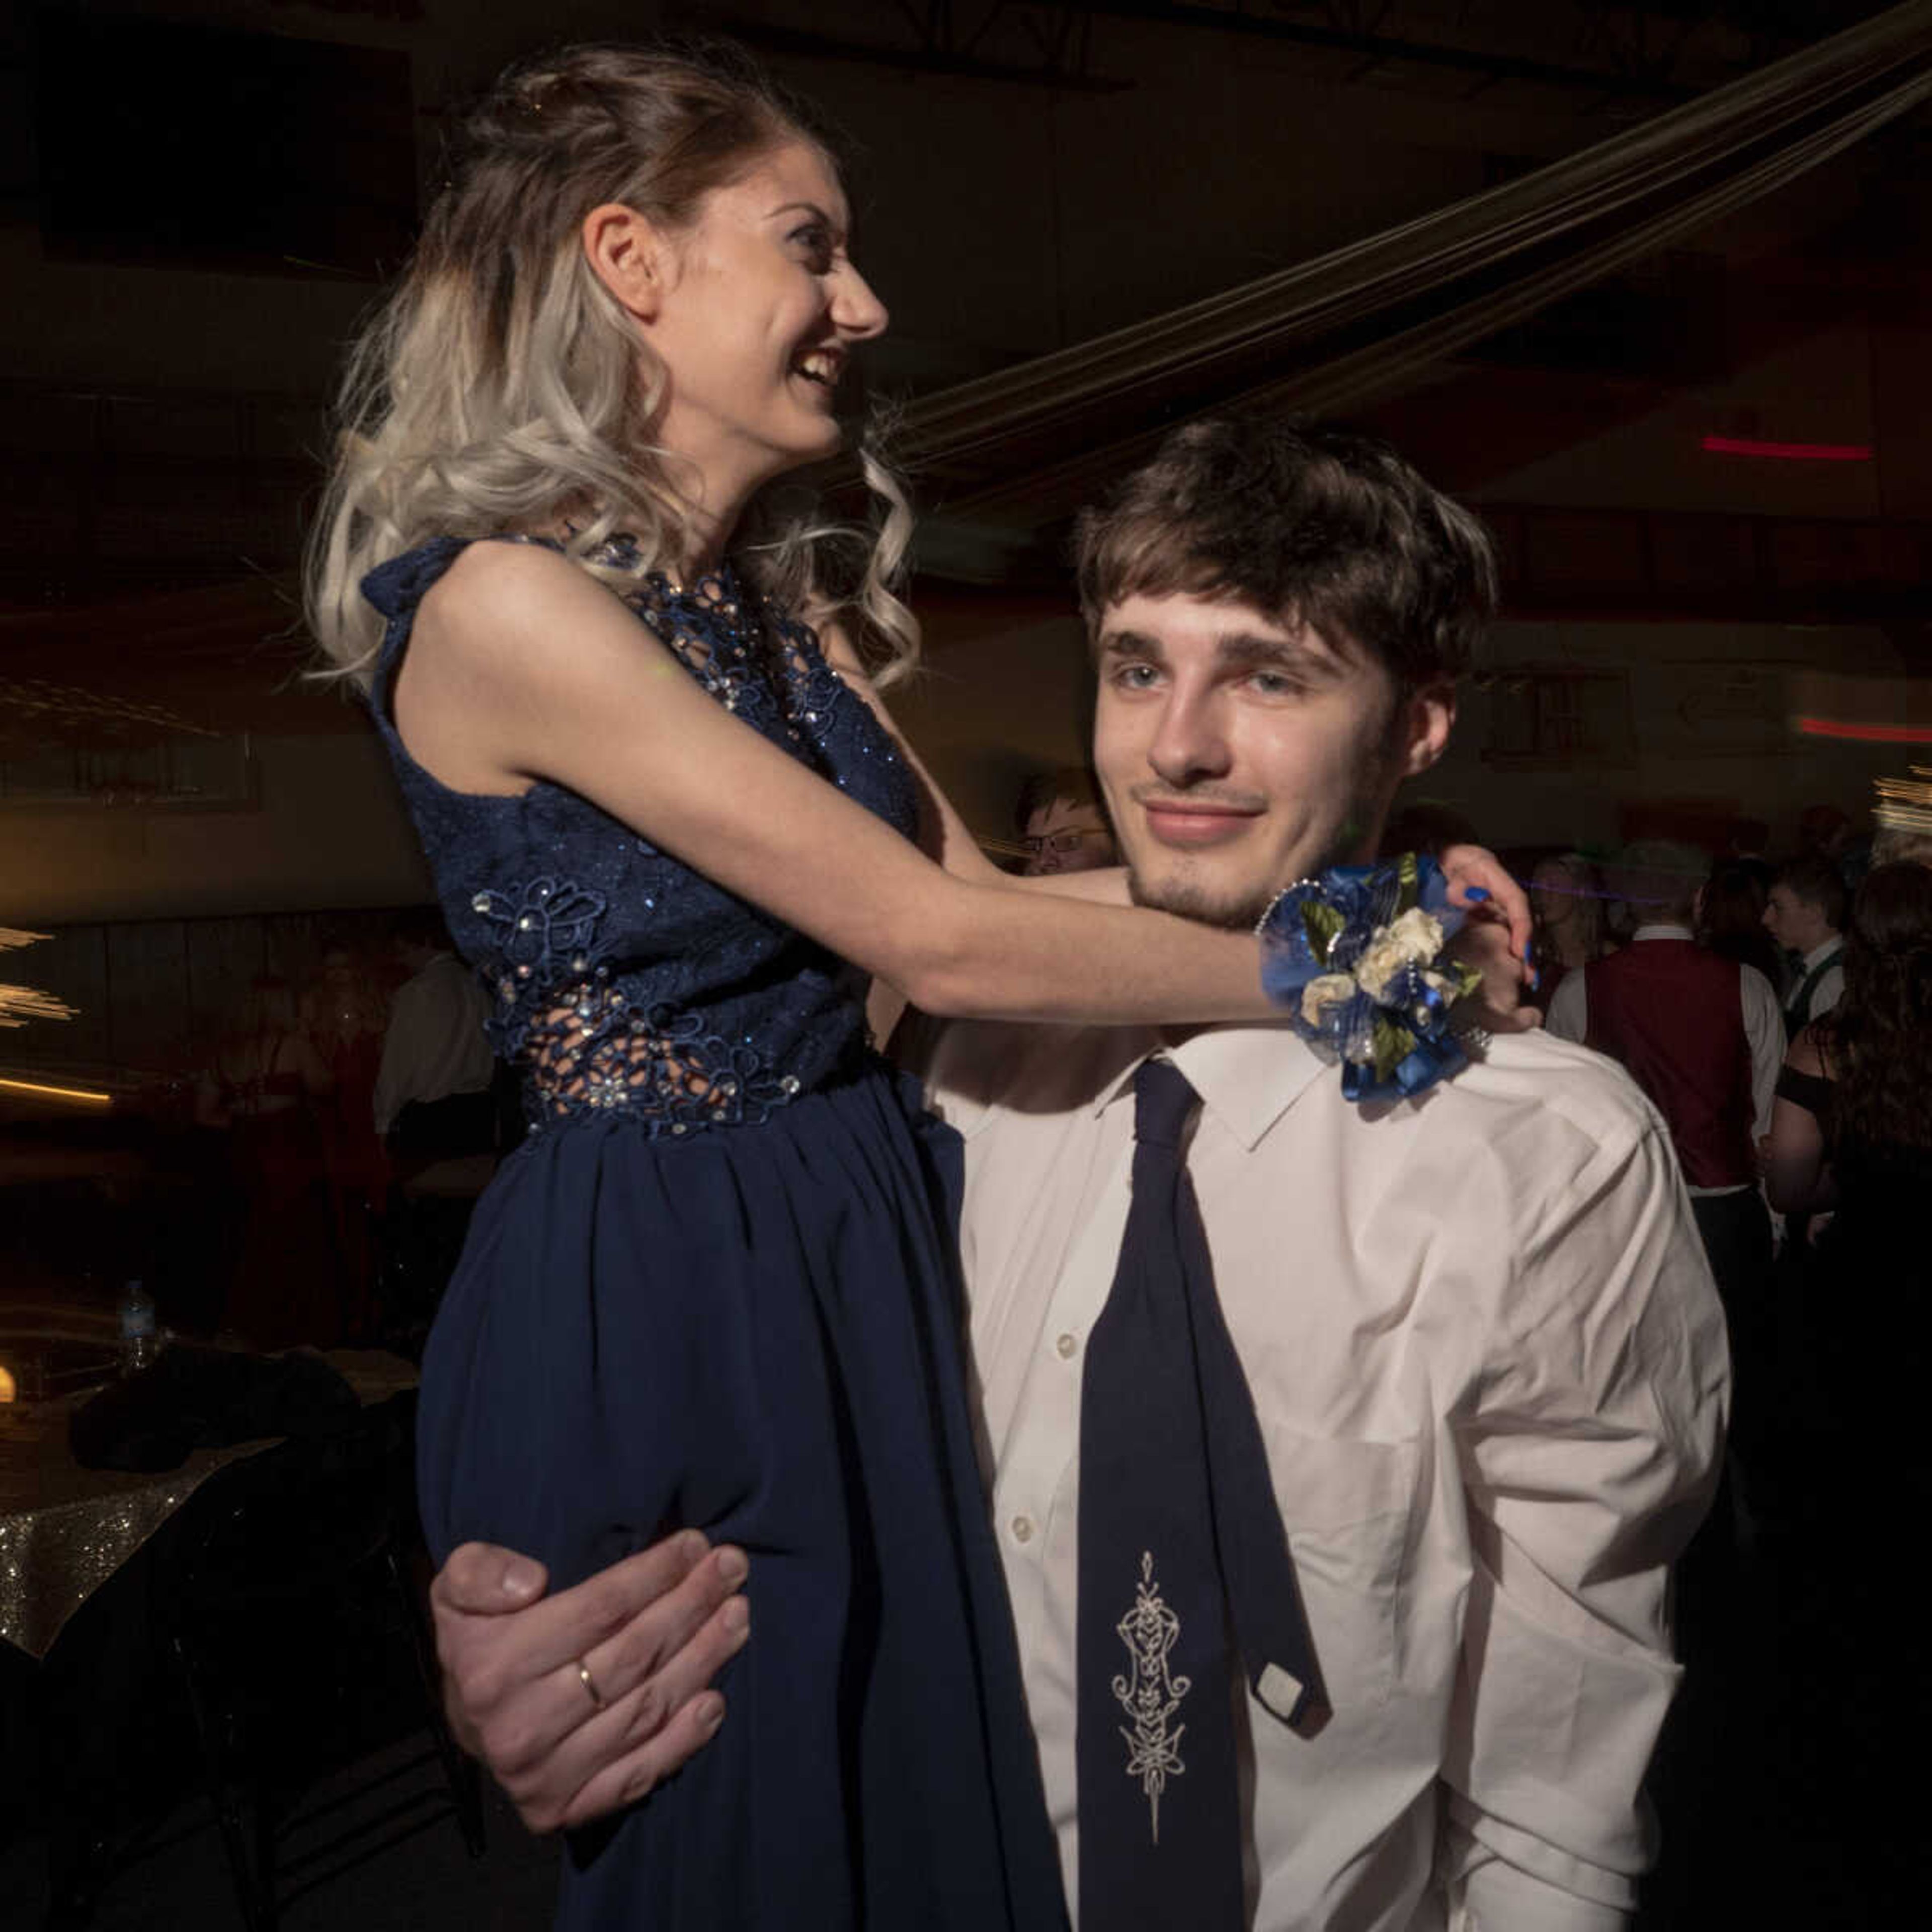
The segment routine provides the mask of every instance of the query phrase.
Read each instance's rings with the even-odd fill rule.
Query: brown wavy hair
[[[1932,1160],[1932,868],[1906,861],[1880,866],[1870,873],[1858,889],[1845,938],[1845,993],[1837,1010],[1814,1026],[1819,1049],[1833,1080],[1833,1147]]]

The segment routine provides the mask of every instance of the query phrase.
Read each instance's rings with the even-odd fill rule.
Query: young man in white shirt
[[[1832,1011],[1843,995],[1843,933],[1850,900],[1842,877],[1831,860],[1818,853],[1802,854],[1780,868],[1770,890],[1762,920],[1774,940],[1794,958],[1792,982],[1785,1013],[1786,1032],[1792,1041],[1810,1021]]]
[[[1175,1032],[962,1027],[946,1031],[928,1058],[929,1090],[967,1148],[962,1241],[993,1498],[1048,1796],[1075,1904],[1082,1888],[1076,1715],[1083,1373],[1129,1214],[1136,1069],[1153,1056],[1178,1066],[1202,1102],[1184,1155],[1211,1256],[1213,1291],[1246,1380],[1332,1718],[1310,1736],[1253,1693],[1239,1700],[1246,1922],[1265,1932],[1318,1928],[1611,1928],[1623,1923],[1651,1851],[1639,1787],[1676,1680],[1666,1608],[1667,1568],[1703,1511],[1719,1448],[1726,1382],[1722,1322],[1662,1124],[1618,1069],[1539,1034],[1498,1038],[1420,1102],[1360,1108],[1292,1027]],[[1210,423],[1180,431],[1081,530],[1082,591],[1100,674],[1095,760],[1138,900],[1219,924],[1250,926],[1280,889],[1328,864],[1370,856],[1396,785],[1438,756],[1454,718],[1454,685],[1493,596],[1487,539],[1388,452],[1340,434]],[[572,1825],[645,1792],[723,1720],[708,1677],[745,1631],[722,1598],[743,1574],[742,1557],[687,1538],[542,1602],[537,1566],[476,1548],[454,1555],[433,1593],[455,1715],[534,1822]]]

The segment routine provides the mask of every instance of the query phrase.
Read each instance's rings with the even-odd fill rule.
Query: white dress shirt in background
[[[483,1028],[490,1015],[490,1003],[474,972],[448,950],[437,953],[398,990],[392,1004],[373,1102],[376,1132],[386,1136],[406,1104],[486,1090],[494,1077],[494,1054]]]
[[[1250,1379],[1335,1718],[1306,1742],[1250,1702],[1241,1725],[1244,1781],[1253,1792],[1248,1875],[1256,1932],[1392,1932],[1451,1925],[1494,1932],[1594,1932],[1622,1924],[1652,1852],[1640,1786],[1678,1677],[1666,1619],[1666,1568],[1702,1514],[1719,1451],[1728,1383],[1723,1321],[1663,1124],[1619,1067],[1538,1034],[1511,1037],[1421,1102],[1364,1113],[1342,1099],[1338,1076],[1284,1026],[1197,1033],[1170,1052],[1204,1102],[1189,1156],[1227,1322]],[[963,1245],[996,1524],[1016,1618],[1027,1693],[1070,1892],[1078,1891],[1075,1668],[1079,1421],[1084,1344],[1108,1294],[1128,1207],[1135,1065],[1159,1044],[1148,1033],[959,1024],[941,1034],[931,1058],[933,1100],[968,1138]]]
[[[1762,971],[1740,962],[1742,1018],[1750,1057],[1754,1141],[1768,1135],[1778,1079],[1786,1048],[1783,1013],[1775,989]],[[1586,968],[1568,973],[1552,997],[1544,1029],[1554,1036],[1580,1044],[1586,1040],[1588,1024]],[[1688,926],[1660,922],[1638,927],[1631,943],[1666,939],[1694,944],[1695,934]],[[1747,1191],[1754,1182],[1741,1187],[1689,1190],[1692,1193],[1717,1194]],[[1820,998],[1831,976],[1820,986]]]
[[[1822,974],[1798,1019],[1801,1025],[1832,1012],[1844,996],[1845,978],[1841,957]],[[1793,980],[1794,994],[1813,971],[1835,952],[1841,955],[1844,941],[1841,933],[1834,932],[1826,940],[1802,956]]]

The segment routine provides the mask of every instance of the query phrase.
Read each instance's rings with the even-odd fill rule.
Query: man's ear
[[[1413,777],[1431,768],[1445,751],[1456,716],[1456,696],[1454,685],[1445,682],[1424,686],[1408,698],[1403,708],[1398,746],[1399,768],[1402,777]]]
[[[638,211],[620,202],[599,205],[586,216],[580,230],[584,253],[592,270],[614,298],[639,322],[655,320],[665,287],[670,261],[668,244],[662,231]]]

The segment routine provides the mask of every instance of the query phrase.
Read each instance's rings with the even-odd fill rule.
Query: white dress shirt
[[[1786,1048],[1783,1012],[1774,988],[1760,970],[1740,962],[1742,1016],[1752,1066],[1753,1139],[1762,1139],[1769,1133],[1778,1079]],[[1585,969],[1568,973],[1552,997],[1544,1028],[1556,1036],[1581,1044],[1586,1040],[1588,1022]],[[1633,944],[1658,939],[1694,942],[1695,934],[1688,926],[1660,922],[1640,926],[1633,935]],[[1744,1192],[1758,1184],[1754,1181],[1733,1187],[1690,1189],[1692,1194],[1713,1195]]]
[[[1841,958],[1824,973],[1812,992],[1800,1021],[1802,1025],[1832,1012],[1840,1001],[1844,989],[1844,973]],[[1841,954],[1844,944],[1842,934],[1834,932],[1828,938],[1803,955],[1794,978],[1793,994],[1815,968],[1835,952]]]
[[[494,1075],[494,1055],[483,1028],[490,1015],[490,1003],[473,970],[448,950],[437,953],[397,991],[385,1037],[373,1105],[376,1132],[388,1134],[404,1106],[413,1101],[431,1101],[488,1090]]]
[[[1306,1742],[1249,1700],[1241,1744],[1252,1807],[1246,1870],[1256,1932],[1383,1932],[1449,1926],[1498,1932],[1596,1932],[1622,1924],[1652,1852],[1639,1787],[1677,1678],[1665,1611],[1666,1568],[1703,1513],[1720,1442],[1728,1381],[1723,1322],[1663,1124],[1619,1067],[1538,1034],[1510,1037],[1423,1102],[1366,1113],[1342,1100],[1338,1076],[1284,1026],[1209,1029],[1171,1049],[1204,1104],[1189,1155],[1227,1322],[1252,1388],[1335,1718]],[[957,1025],[940,1036],[930,1076],[934,1104],[967,1137],[963,1244],[992,1490],[1048,1802],[1071,1894],[1077,1890],[1075,1658],[1078,1449],[1083,1345],[1108,1296],[1128,1207],[1134,1067],[1159,1042],[1146,1032]]]

